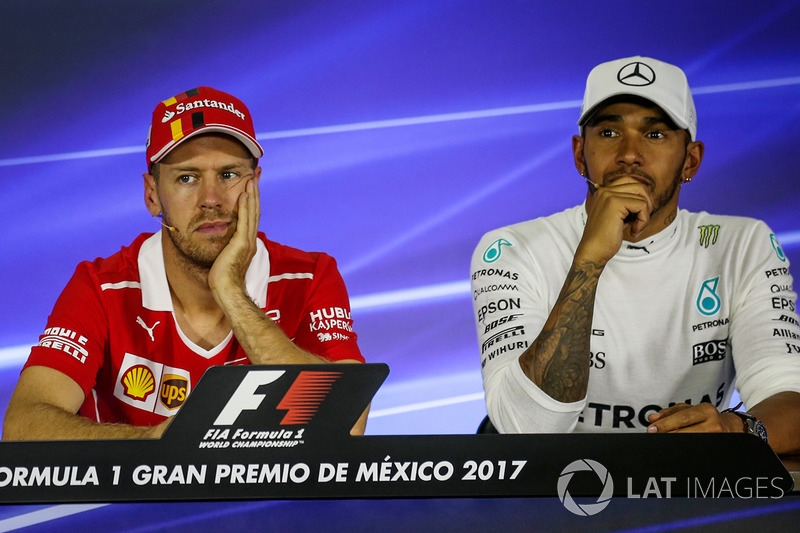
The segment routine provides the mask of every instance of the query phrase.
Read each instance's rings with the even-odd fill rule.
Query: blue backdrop
[[[694,91],[706,156],[698,177],[682,191],[682,207],[765,219],[779,236],[790,260],[800,262],[800,234],[797,144],[800,109],[800,0],[767,2],[674,0],[668,3],[614,0],[604,2],[499,0],[271,0],[115,0],[9,0],[0,6],[0,187],[5,224],[0,236],[0,408],[3,412],[30,344],[36,342],[52,305],[79,261],[110,255],[141,232],[159,229],[143,206],[144,147],[150,115],[158,101],[202,84],[237,94],[250,107],[264,148],[261,228],[274,240],[309,250],[324,250],[336,257],[349,288],[360,345],[368,360],[389,363],[392,373],[374,401],[368,433],[472,433],[485,412],[468,282],[469,257],[480,236],[489,229],[561,210],[582,201],[586,188],[571,164],[570,148],[586,74],[596,63],[640,53],[683,66]],[[0,531],[40,523],[42,529],[114,529],[211,528],[247,522],[301,529],[353,531],[356,515],[365,529],[408,530],[412,520],[440,516],[438,531],[500,526],[529,529],[529,517],[505,511],[508,501],[455,502],[435,516],[431,502],[387,502],[377,507],[356,502],[148,505],[87,506],[2,507]],[[623,515],[616,527],[654,524],[652,531],[744,520],[743,514],[726,513],[684,523],[666,504]],[[531,514],[542,527],[589,531],[614,522],[572,523],[558,501],[531,502]],[[786,503],[762,511],[787,518]]]
[[[29,345],[37,340],[54,301],[80,260],[110,255],[141,232],[159,229],[143,206],[144,145],[151,112],[157,102],[195,86],[210,85],[237,95],[250,106],[264,148],[261,228],[274,240],[309,250],[324,250],[337,258],[353,301],[353,318],[367,360],[389,363],[392,374],[374,401],[369,433],[472,433],[484,413],[478,351],[468,286],[469,257],[480,236],[489,229],[561,210],[582,201],[586,188],[571,164],[570,148],[586,74],[598,62],[635,54],[654,56],[684,67],[693,88],[707,157],[697,178],[681,194],[683,208],[763,218],[774,228],[791,260],[800,261],[800,193],[796,160],[800,89],[800,45],[795,26],[800,17],[800,1],[765,3],[672,1],[667,9],[645,2],[419,1],[91,1],[57,2],[4,2],[2,19],[0,180],[6,224],[0,235],[0,408],[5,406]]]

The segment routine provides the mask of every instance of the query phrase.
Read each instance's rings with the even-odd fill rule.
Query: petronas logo
[[[509,246],[513,246],[513,244],[506,240],[501,238],[495,241],[487,247],[483,255],[483,260],[488,263],[496,262],[500,257],[502,250],[502,245]]]
[[[720,225],[706,225],[702,226],[697,226],[700,231],[700,238],[699,243],[706,248],[716,243],[719,233],[720,229]]]
[[[775,234],[770,234],[771,243],[774,250],[779,260],[786,263],[786,256],[779,243]]]
[[[715,278],[709,279],[703,282],[696,301],[697,308],[700,313],[706,316],[710,316],[718,312],[721,306],[721,301],[717,293],[717,289],[720,277],[719,276]]]

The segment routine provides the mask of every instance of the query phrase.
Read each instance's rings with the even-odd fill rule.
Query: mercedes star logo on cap
[[[640,62],[633,62],[622,67],[618,73],[617,78],[620,83],[630,86],[646,86],[652,84],[655,80],[656,77],[654,71],[647,64]]]

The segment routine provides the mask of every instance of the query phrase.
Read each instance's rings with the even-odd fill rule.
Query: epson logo
[[[727,339],[721,340],[714,340],[703,343],[697,344],[693,346],[693,366],[711,361],[723,360],[726,355]]]
[[[492,314],[499,311],[507,311],[521,308],[520,298],[508,298],[490,302],[486,305],[480,307],[477,314],[479,322],[483,322],[488,314]]]
[[[175,116],[191,110],[207,107],[214,108],[223,109],[237,116],[242,119],[246,119],[244,113],[236,109],[232,103],[226,103],[214,100],[205,99],[203,100],[199,100],[187,102],[183,102],[176,104],[174,112],[169,110],[165,111],[165,115],[162,119],[162,123],[166,123]]]

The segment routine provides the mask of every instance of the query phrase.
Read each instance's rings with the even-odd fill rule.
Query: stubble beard
[[[659,212],[673,199],[681,185],[682,181],[682,166],[678,168],[672,181],[664,191],[653,199],[654,204],[654,208],[650,215],[652,216]]]
[[[220,253],[230,241],[235,232],[237,219],[235,214],[222,212],[212,212],[193,218],[187,228],[194,228],[206,221],[220,220],[231,220],[226,234],[210,237],[197,237],[192,240],[192,231],[166,231],[168,235],[184,264],[188,268],[206,271],[210,270]]]

